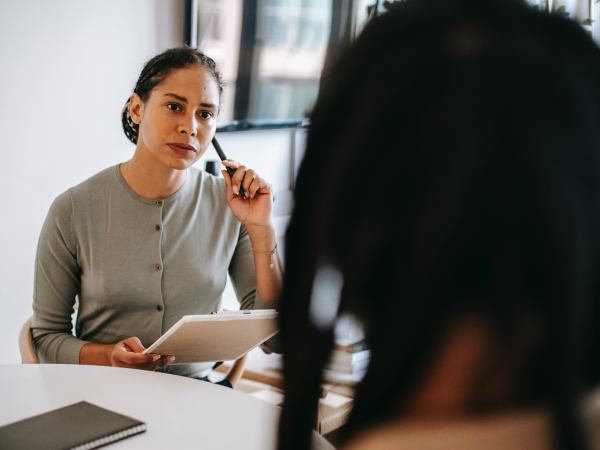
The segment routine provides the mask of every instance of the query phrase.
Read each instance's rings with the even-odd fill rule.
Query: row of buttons
[[[160,264],[156,264],[154,267],[155,271],[158,272],[162,269],[162,266]],[[162,304],[161,306],[160,304],[156,306],[156,307],[158,311],[163,311],[164,308]]]
[[[156,272],[160,272],[162,268],[160,264],[155,264],[154,268]],[[156,306],[157,311],[163,311],[164,307],[160,304]],[[156,223],[155,228],[156,232],[161,230],[161,225]],[[161,207],[163,203],[162,201],[156,201],[155,203],[157,207]]]
[[[155,264],[154,268],[156,272],[159,272],[161,269],[161,265],[159,264]],[[158,231],[162,230],[161,229],[161,225],[160,224],[156,224],[155,226],[155,230]],[[156,202],[158,206],[160,202]]]

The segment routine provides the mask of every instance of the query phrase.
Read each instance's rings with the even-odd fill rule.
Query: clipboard
[[[175,356],[175,363],[209,362],[237,359],[273,336],[278,332],[277,311],[272,309],[259,310],[222,311],[217,313],[202,315],[185,315],[177,322],[163,335],[143,352]]]

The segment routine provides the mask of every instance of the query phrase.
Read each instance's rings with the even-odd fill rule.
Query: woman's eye
[[[177,111],[181,110],[181,108],[179,104],[175,103],[170,103],[166,106],[172,111]]]
[[[201,118],[204,119],[208,119],[213,117],[213,113],[212,113],[208,111],[202,111],[200,114]]]

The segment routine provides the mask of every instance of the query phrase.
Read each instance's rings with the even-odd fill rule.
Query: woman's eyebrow
[[[173,93],[166,93],[163,95],[168,96],[187,104],[188,100],[184,97]],[[200,103],[199,106],[215,109],[217,109],[217,105],[210,103]]]
[[[176,94],[172,93],[166,93],[163,95],[171,97],[180,101],[184,103],[186,103],[188,102],[186,98]]]

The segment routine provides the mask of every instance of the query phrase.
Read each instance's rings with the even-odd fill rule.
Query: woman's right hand
[[[132,368],[153,371],[160,367],[173,363],[175,359],[173,356],[163,356],[156,354],[144,354],[143,352],[145,349],[138,337],[130,337],[120,341],[115,344],[108,346],[107,351],[107,357],[111,366],[117,367]]]

